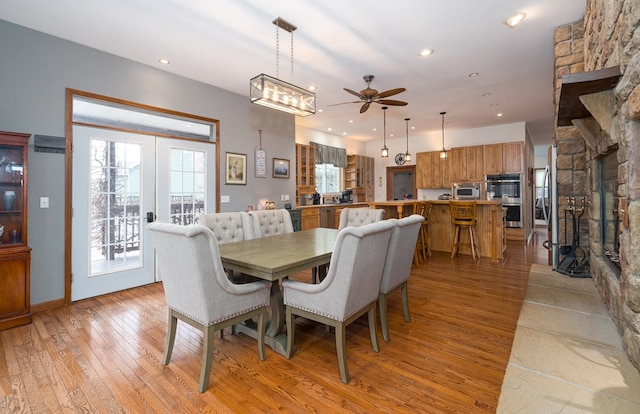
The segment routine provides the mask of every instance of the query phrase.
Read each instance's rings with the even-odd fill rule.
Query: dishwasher
[[[320,207],[319,216],[319,223],[320,227],[325,228],[336,228],[335,221],[335,207]]]

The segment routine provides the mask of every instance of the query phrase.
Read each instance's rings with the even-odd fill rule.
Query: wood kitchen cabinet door
[[[466,180],[474,182],[484,181],[484,153],[482,144],[477,146],[473,146],[465,147],[466,151]],[[451,165],[451,173],[453,174],[455,168],[452,162]]]
[[[493,174],[499,174],[503,172],[503,144],[492,144],[483,146],[484,160],[484,175]]]
[[[450,178],[451,182],[457,182],[468,181],[467,172],[467,147],[459,147],[457,148],[452,148],[449,152]]]
[[[503,169],[505,173],[524,173],[524,158],[523,149],[524,147],[523,142],[512,142],[503,144]]]
[[[434,151],[430,152],[421,152],[416,154],[416,188],[435,189],[450,188],[450,172],[448,159],[440,159],[440,151]]]

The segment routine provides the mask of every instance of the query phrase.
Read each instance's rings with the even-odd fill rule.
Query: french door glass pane
[[[91,177],[90,192],[91,208],[90,217],[91,225],[90,242],[91,248],[90,277],[108,272],[141,267],[140,242],[141,210],[141,172],[140,145],[97,139],[91,139]]]
[[[195,215],[205,212],[205,170],[206,160],[204,152],[177,148],[171,148],[171,179],[170,186],[171,222],[175,224],[189,225],[193,223]]]

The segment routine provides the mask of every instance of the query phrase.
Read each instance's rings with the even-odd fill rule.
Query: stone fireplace
[[[557,28],[554,35],[555,58],[555,80],[557,123],[555,139],[558,151],[557,171],[559,212],[568,206],[569,200],[579,197],[587,197],[588,213],[581,219],[579,244],[589,255],[589,271],[604,303],[622,336],[625,351],[636,367],[640,370],[640,3],[636,0],[587,0],[584,19]],[[560,214],[560,245],[568,243],[563,238],[566,228],[569,239],[573,237],[572,229]]]

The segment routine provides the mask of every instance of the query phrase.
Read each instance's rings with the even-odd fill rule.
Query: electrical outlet
[[[49,197],[40,197],[40,208],[49,208]]]
[[[286,201],[290,200],[290,197],[287,193],[284,197],[285,202]]]

